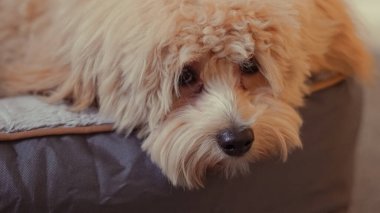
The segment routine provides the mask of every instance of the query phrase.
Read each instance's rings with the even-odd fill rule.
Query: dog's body
[[[143,147],[174,184],[179,184],[190,188],[202,186],[205,172],[211,168],[219,168],[228,176],[247,171],[248,163],[273,155],[286,159],[288,152],[301,145],[299,134],[301,119],[295,109],[303,104],[303,97],[308,91],[305,81],[312,72],[329,71],[365,80],[370,77],[370,58],[355,32],[352,22],[341,0],[217,0],[36,0],[0,0],[0,96],[28,93],[48,93],[50,101],[70,100],[76,110],[80,110],[96,103],[102,113],[115,119],[115,128],[127,134],[136,129],[139,136],[145,138]]]

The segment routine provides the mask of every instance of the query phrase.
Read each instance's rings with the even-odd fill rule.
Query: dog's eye
[[[246,61],[245,61],[240,64],[240,69],[243,74],[249,74],[247,75],[254,74],[255,74],[259,72],[260,70],[260,66],[256,59],[251,59]]]
[[[179,85],[182,86],[186,86],[194,84],[197,80],[197,75],[196,71],[190,66],[188,65],[183,67],[182,72],[179,78]]]

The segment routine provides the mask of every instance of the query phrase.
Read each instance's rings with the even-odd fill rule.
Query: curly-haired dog
[[[174,185],[180,185],[190,188],[203,186],[205,172],[210,169],[217,169],[228,176],[246,172],[250,163],[270,156],[278,156],[285,160],[290,151],[301,146],[299,131],[302,121],[296,109],[303,105],[303,96],[309,91],[305,79],[314,72],[329,71],[366,80],[370,75],[370,58],[358,37],[342,0],[144,0],[0,0],[0,92],[2,96],[29,93],[42,93],[49,96],[50,101],[68,100],[77,111],[96,103],[101,113],[114,119],[116,129],[129,135],[134,129],[144,141],[142,147]]]

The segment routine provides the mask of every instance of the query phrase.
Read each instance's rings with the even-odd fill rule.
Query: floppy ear
[[[350,16],[347,5],[341,0],[313,0],[309,8],[301,8],[301,19],[303,23],[304,44],[310,54],[311,67],[313,72],[324,71],[331,71],[340,73],[347,76],[353,76],[363,82],[370,81],[373,69],[373,63],[372,58],[362,40],[359,38],[357,30],[354,25],[353,20]]]

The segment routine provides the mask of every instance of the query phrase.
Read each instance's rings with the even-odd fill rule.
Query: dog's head
[[[273,155],[286,160],[288,151],[301,146],[299,135],[301,119],[294,108],[302,104],[303,82],[308,70],[306,57],[302,49],[297,12],[290,4],[277,1],[224,1],[191,1],[179,3],[153,3],[154,5],[145,5],[135,25],[131,22],[128,30],[116,40],[124,39],[126,43],[112,49],[120,49],[124,55],[119,59],[120,71],[105,77],[99,90],[100,109],[113,115],[120,130],[131,132],[135,127],[139,129],[138,133],[145,139],[143,147],[169,178],[173,184],[186,186],[191,188],[202,186],[205,173],[210,169],[220,169],[228,176],[248,171],[248,163]]]

